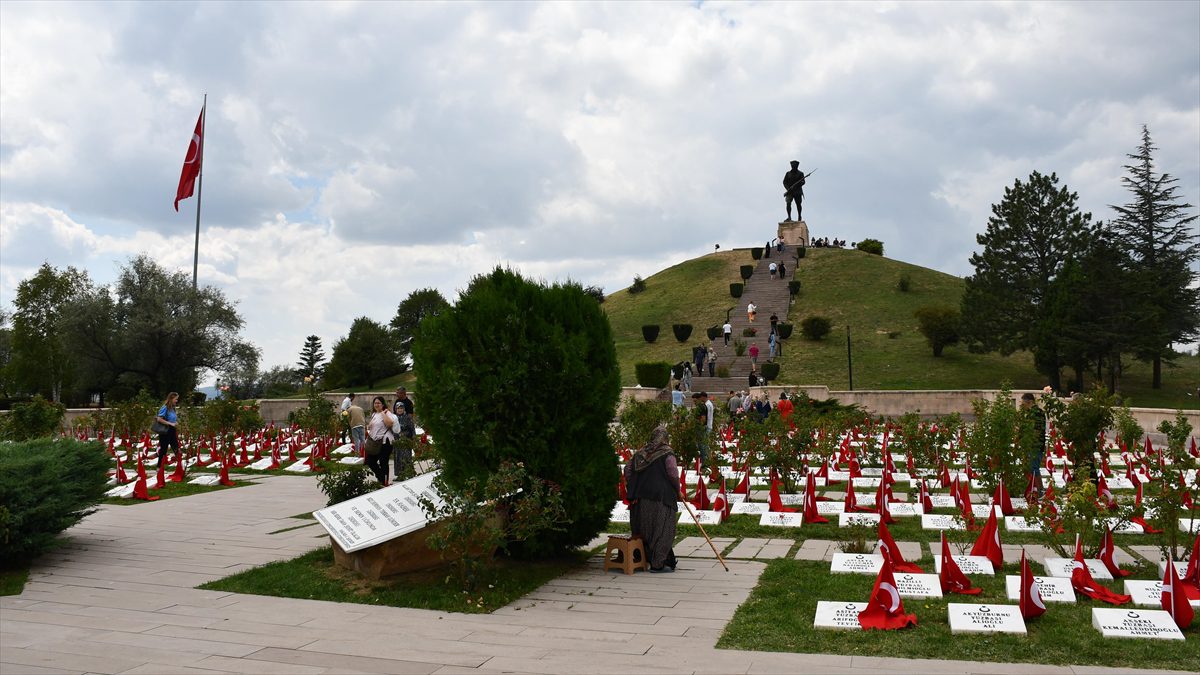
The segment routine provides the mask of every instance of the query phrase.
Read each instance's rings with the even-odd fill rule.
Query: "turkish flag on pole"
[[[989,517],[983,530],[978,537],[969,555],[987,557],[997,572],[1003,567],[1003,553],[1001,544],[995,506],[989,506]]]
[[[181,200],[193,196],[195,183],[201,172],[203,156],[203,140],[205,112],[206,106],[202,108],[185,157],[174,203],[175,211],[179,210],[178,205]]]
[[[865,629],[893,630],[917,625],[917,616],[906,613],[896,585],[893,570],[889,558],[885,557],[866,608],[858,616],[860,626]]]
[[[1179,627],[1184,630],[1189,627],[1193,620],[1194,613],[1184,589],[1183,584],[1176,572],[1175,565],[1168,560],[1162,584],[1161,604],[1164,610],[1168,612]]]
[[[1035,579],[1030,566],[1026,558],[1024,548],[1022,551],[1020,573],[1020,583],[1019,606],[1023,618],[1027,619],[1039,616],[1046,612],[1046,608],[1040,593],[1040,589]]]
[[[907,562],[904,558],[885,523],[881,520],[879,524],[877,548],[880,554],[891,564],[895,571],[914,573],[923,573],[922,569],[914,563]]]
[[[969,579],[961,570],[952,556],[944,532],[941,532],[941,558],[942,564],[939,576],[940,583],[943,593],[954,593],[974,595],[982,592],[981,588],[973,587]]]

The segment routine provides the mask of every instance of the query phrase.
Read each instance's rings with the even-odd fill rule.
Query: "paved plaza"
[[[252,486],[132,506],[105,506],[65,534],[68,544],[39,559],[21,596],[0,597],[0,673],[286,673],[720,673],[1083,673],[1130,672],[1116,669],[717,650],[714,646],[723,628],[754,587],[767,559],[782,556],[789,550],[782,540],[745,539],[735,548],[726,573],[703,540],[686,539],[676,551],[687,557],[674,575],[604,573],[598,558],[490,615],[466,615],[423,610],[244,595],[193,588],[259,564],[286,559],[329,543],[319,524],[290,517],[322,507],[325,500],[311,477],[266,476],[253,478]],[[830,541],[802,549],[820,559],[828,555]]]

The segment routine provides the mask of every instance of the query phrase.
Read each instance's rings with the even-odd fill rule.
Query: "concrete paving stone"
[[[244,673],[270,675],[274,674],[283,675],[320,675],[328,671],[323,667],[317,667],[291,663],[279,663],[267,660],[249,659],[242,658],[238,659],[214,655],[205,658],[197,663],[197,667],[233,673]]]
[[[260,646],[249,645],[199,639],[137,633],[126,633],[112,632],[93,637],[93,641],[123,644],[131,647],[167,649],[205,654],[212,654],[237,657],[244,656],[258,650]]]
[[[43,602],[33,607],[39,611],[55,612],[59,614],[89,617],[96,617],[101,620],[106,620],[112,618],[136,620],[151,617],[160,624],[203,627],[217,622],[220,618],[180,615],[173,615],[174,606],[158,612],[152,613],[115,608],[75,605],[47,602]]]
[[[731,551],[726,554],[725,558],[734,558],[749,559],[758,556],[765,544],[765,540],[756,540],[764,543],[755,543],[744,540],[734,547]]]
[[[52,591],[35,591],[27,590],[22,593],[23,597],[50,602],[88,606],[94,606],[152,612],[160,610],[175,604],[170,601],[149,597],[126,594],[111,593],[106,595],[86,594],[76,589],[59,588]]]
[[[776,559],[786,557],[790,550],[791,546],[765,546],[754,557],[757,559]]]
[[[208,627],[200,629],[194,629],[175,626],[160,626],[145,632],[149,635],[158,635],[176,638],[193,638],[201,640],[264,647],[274,647],[295,649],[315,641],[319,637],[314,630],[309,635],[288,637],[270,634],[254,633],[224,630],[219,630],[214,627]]]
[[[830,550],[837,543],[829,540],[813,539],[802,541],[800,548],[796,554],[794,559],[801,560],[809,560],[816,561],[833,559]]]
[[[659,662],[649,663],[642,657],[622,655],[589,655],[590,661],[579,660],[568,653],[543,658],[497,657],[489,660],[480,670],[491,672],[515,672],[554,675],[566,675],[604,673],[621,673],[629,675],[651,675],[659,673],[676,673],[680,670],[672,665]]]
[[[119,659],[135,658],[143,662],[189,666],[206,657],[205,654],[164,649],[148,648],[144,647],[132,650],[126,645],[88,640],[74,640],[41,643],[34,648],[41,650],[86,656],[101,656]]]
[[[50,624],[64,626],[89,627],[95,627],[99,624],[94,617],[88,617],[29,609],[27,610],[8,610],[5,618],[10,621],[34,624]],[[112,617],[104,619],[103,625],[105,630],[116,630],[124,632],[142,632],[162,625],[162,622],[149,619],[127,619]]]
[[[409,644],[394,643],[382,644],[377,641],[350,640],[343,637],[320,640],[304,647],[301,651],[383,659],[395,659],[412,662],[471,667],[477,667],[489,660],[489,656],[476,653],[466,653],[457,649],[442,651],[422,643],[419,648]]]
[[[21,648],[35,646],[38,642],[37,636],[31,633],[21,634],[5,630],[0,632],[0,645],[4,645],[10,648]]]
[[[679,599],[662,599],[633,596],[627,597],[608,597],[600,595],[590,595],[579,593],[559,593],[551,591],[543,591],[539,589],[527,594],[523,597],[533,600],[554,600],[570,602],[586,603],[614,604],[619,606],[658,607],[673,607]]]
[[[77,675],[78,671],[28,665],[15,666],[0,662],[0,672],[5,673],[11,673],[14,675]]]
[[[921,659],[906,659],[882,657],[853,656],[852,666],[868,668],[883,672],[910,672],[935,674],[950,673],[988,673],[998,675],[1023,675],[1029,673],[1044,673],[1048,675],[1071,675],[1071,671],[1068,667],[1023,663],[984,663],[968,661]]]
[[[526,627],[518,634],[524,637],[587,640],[598,642],[628,642],[636,633],[630,632],[618,632],[614,631],[536,626],[537,627]]]
[[[229,671],[218,671],[210,669],[176,665],[166,665],[159,663],[149,663],[129,670],[123,671],[121,675],[212,675]]]
[[[384,673],[400,675],[427,675],[447,666],[437,664],[391,659],[383,659],[349,655],[324,653],[315,651],[266,648],[245,657],[246,660],[259,660],[282,664],[291,664],[327,669],[328,673],[338,670],[366,673]]]
[[[3,648],[0,652],[0,663],[7,664],[3,672],[8,673],[10,667],[17,673],[23,666],[32,666],[76,672],[91,671],[99,673],[120,673],[141,665],[145,662],[135,658],[114,658],[95,655],[81,655],[26,648],[11,649]]]
[[[574,638],[551,637],[531,635],[503,635],[492,633],[474,633],[461,640],[466,643],[477,643],[493,645],[526,646],[539,649],[571,651],[582,656],[597,652],[609,654],[624,654],[641,655],[647,653],[648,645],[635,643],[629,640],[620,642],[585,640]]]
[[[1070,666],[1069,668],[1074,675],[1117,675],[1132,672],[1127,668],[1116,668],[1097,666]],[[1158,670],[1154,671],[1142,670],[1136,672],[1146,673],[1152,672],[1170,675],[1195,675],[1195,671],[1175,670]]]

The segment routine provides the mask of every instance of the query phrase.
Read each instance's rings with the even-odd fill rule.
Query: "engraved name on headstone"
[[[813,628],[845,630],[862,630],[858,620],[858,614],[866,608],[867,602],[843,602],[819,601],[816,609]]]
[[[882,555],[849,553],[834,553],[831,563],[831,573],[877,574],[883,563]]]
[[[1073,603],[1077,600],[1069,578],[1041,576],[1035,576],[1034,578],[1038,585],[1041,597],[1046,602]],[[1007,598],[1011,600],[1020,600],[1020,575],[1006,575],[1006,590]]]
[[[1092,608],[1092,625],[1106,638],[1128,638],[1184,640],[1184,636],[1168,612],[1158,609]]]
[[[949,620],[952,633],[1005,633],[1026,634],[1026,627],[1018,606],[1010,605],[982,605],[955,603],[949,603],[948,608]]]

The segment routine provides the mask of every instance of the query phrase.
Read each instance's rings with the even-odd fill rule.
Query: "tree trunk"
[[[1049,384],[1054,392],[1062,392],[1060,370],[1055,369],[1048,374]]]
[[[1152,389],[1161,389],[1162,385],[1162,360],[1161,355],[1155,354],[1153,361],[1153,368]]]
[[[1086,369],[1086,365],[1082,365],[1073,367],[1074,376],[1073,385],[1073,390],[1077,392],[1082,392],[1084,389],[1084,376]]]

